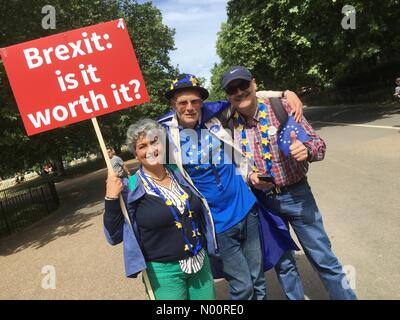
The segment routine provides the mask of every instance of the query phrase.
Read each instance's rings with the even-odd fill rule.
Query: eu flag
[[[289,116],[287,121],[280,131],[278,135],[278,145],[280,149],[284,154],[287,157],[290,153],[290,149],[289,149],[292,142],[291,139],[290,135],[291,131],[295,131],[298,140],[304,143],[305,142],[309,140],[309,136],[308,135],[305,131],[300,125],[300,124],[295,121],[293,116]]]

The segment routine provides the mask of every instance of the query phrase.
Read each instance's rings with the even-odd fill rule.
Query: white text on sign
[[[109,35],[105,34],[99,37],[94,31],[89,39],[87,33],[83,31],[82,35],[83,39],[83,49],[82,46],[82,40],[78,40],[75,42],[71,42],[67,43],[68,45],[61,44],[55,47],[51,47],[40,50],[36,48],[29,48],[24,50],[24,55],[29,68],[30,69],[38,68],[44,64],[42,63],[51,64],[54,59],[65,61],[79,56],[83,56],[98,51],[103,51],[107,48],[108,49],[112,49],[112,43],[106,43],[104,47],[100,42],[101,39],[109,40]],[[94,44],[94,47],[91,45]]]

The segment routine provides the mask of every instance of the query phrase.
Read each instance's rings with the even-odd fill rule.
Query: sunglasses
[[[241,80],[234,85],[229,85],[225,88],[225,92],[229,95],[232,95],[236,93],[239,88],[241,91],[246,90],[250,87],[250,81],[242,80]]]

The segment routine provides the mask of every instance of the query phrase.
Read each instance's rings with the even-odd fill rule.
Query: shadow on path
[[[356,124],[363,124],[375,121],[381,119],[386,119],[396,114],[400,114],[400,105],[396,104],[389,104],[387,105],[361,105],[339,106],[309,107],[304,110],[304,114],[308,121],[311,122],[314,129],[319,129],[323,127],[340,126],[344,125],[341,123]],[[400,127],[400,124],[392,126]]]
[[[93,224],[89,222],[95,217],[102,214],[104,209],[103,205],[105,190],[105,184],[107,173],[106,169],[102,169],[91,173],[65,180],[56,184],[57,191],[59,195],[60,203],[60,208],[50,215],[18,233],[0,239],[0,256],[7,256],[21,251],[28,248],[38,249],[61,237],[69,236],[89,227]],[[131,160],[128,164],[129,169],[133,172],[136,166]]]
[[[317,273],[313,268],[304,254],[296,254],[296,258],[297,266],[301,276],[305,294],[310,300],[328,300],[329,298],[321,281]],[[267,300],[286,300],[286,298],[277,279],[276,274],[274,270],[270,270],[265,274],[267,285]],[[219,280],[215,283],[217,298],[219,300],[224,300],[229,299],[229,286],[227,281],[223,280]]]
[[[101,169],[81,176],[65,180],[56,184],[57,191],[60,199],[60,208],[50,215],[32,225],[24,230],[7,237],[0,239],[0,256],[7,256],[21,251],[28,248],[38,249],[61,237],[69,236],[89,227],[93,224],[89,222],[95,217],[103,213],[104,207],[103,203],[105,191],[105,183],[107,175],[107,169]],[[138,166],[131,160],[127,164],[132,174]]]
[[[92,225],[89,220],[102,213],[102,207],[100,206],[104,192],[103,188],[98,188],[100,180],[104,180],[105,174],[97,173],[93,179],[87,179],[76,184],[61,191],[58,189],[63,189],[63,184],[67,184],[71,181],[67,180],[57,184],[61,207],[53,213],[24,230],[5,238],[1,238],[0,251],[0,256],[5,256],[16,253],[28,248],[38,249],[59,238],[71,235]],[[78,179],[83,180],[84,177]]]

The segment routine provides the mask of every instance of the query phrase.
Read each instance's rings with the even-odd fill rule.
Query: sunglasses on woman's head
[[[239,88],[241,91],[246,90],[250,87],[250,81],[244,80],[240,80],[240,81],[233,85],[229,85],[225,88],[225,92],[229,95],[232,95],[236,93]]]

